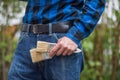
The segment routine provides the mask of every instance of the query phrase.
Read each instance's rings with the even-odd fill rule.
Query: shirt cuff
[[[79,45],[80,41],[81,40],[79,40],[69,33],[68,32],[65,36],[72,40],[73,41],[78,45]]]

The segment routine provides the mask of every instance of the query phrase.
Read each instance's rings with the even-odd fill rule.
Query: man
[[[11,66],[8,77],[8,80],[80,80],[80,72],[82,71],[83,67],[83,56],[82,52],[78,53],[79,54],[74,54],[74,51],[78,48],[82,49],[81,48],[81,43],[79,42],[85,38],[92,32],[104,10],[105,4],[105,0],[27,0],[28,3],[27,6],[24,18],[23,19],[22,31],[20,37]],[[37,40],[38,41],[44,41],[57,43],[50,52],[50,56],[53,56],[55,52],[55,56],[52,59],[41,61],[37,63],[32,63],[29,50],[36,47]],[[59,39],[57,41],[56,37],[57,38]]]

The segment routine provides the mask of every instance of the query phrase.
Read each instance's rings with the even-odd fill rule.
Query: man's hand
[[[67,55],[71,55],[77,48],[78,47],[77,44],[70,39],[66,37],[63,37],[59,39],[57,43],[50,52],[50,56],[53,56],[55,53],[57,56],[61,55],[66,56]]]

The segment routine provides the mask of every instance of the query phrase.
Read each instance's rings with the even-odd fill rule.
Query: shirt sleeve
[[[73,27],[71,28],[70,29],[66,34],[66,37],[70,38],[72,40],[77,44],[79,44],[80,41],[90,35],[90,34],[94,29],[94,28],[96,25],[98,21],[104,10],[105,6],[106,0],[85,0],[83,7],[80,13],[74,21],[73,19]]]

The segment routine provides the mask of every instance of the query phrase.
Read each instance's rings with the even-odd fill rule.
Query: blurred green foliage
[[[13,39],[12,41],[12,45],[9,46],[13,48],[12,49],[10,53],[5,55],[5,60],[7,63],[11,63],[11,62],[13,58],[14,52],[16,48],[16,46],[18,39]]]

